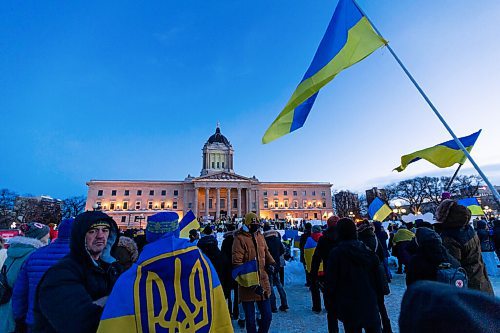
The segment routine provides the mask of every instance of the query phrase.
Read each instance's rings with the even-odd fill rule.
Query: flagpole
[[[447,191],[448,191],[453,182],[457,175],[463,164],[459,164],[459,165],[457,169],[446,186],[445,189]]]
[[[453,138],[456,143],[459,147],[464,153],[471,163],[490,189],[494,197],[498,204],[500,204],[500,195],[473,159],[469,153],[455,134],[422,89],[404,65],[388,43],[386,45],[389,51],[398,63],[408,77],[433,111],[438,118],[442,123]],[[359,9],[363,16],[365,16],[376,32],[382,37],[383,36],[363,10],[358,4],[356,0],[352,0],[355,5]]]

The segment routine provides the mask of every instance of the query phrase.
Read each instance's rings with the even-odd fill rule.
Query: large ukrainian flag
[[[193,210],[189,210],[179,223],[180,236],[178,237],[183,238],[189,238],[189,231],[193,229],[199,230],[198,229],[200,228],[200,224],[196,218],[196,217],[192,211]]]
[[[421,159],[424,159],[440,168],[445,168],[454,165],[455,163],[464,164],[467,158],[466,156],[454,140],[450,140],[431,147],[408,154],[401,157],[401,165],[394,169],[399,172],[403,171],[408,165]],[[481,131],[480,129],[479,131],[468,136],[460,138],[459,139],[469,153],[471,151]]]
[[[202,332],[206,333],[233,332],[231,320],[220,281],[214,268],[210,262],[197,247],[192,245],[189,241],[171,236],[167,236],[145,246],[136,264],[122,274],[116,283],[108,299],[101,318],[98,333],[173,332]]]
[[[245,287],[249,287],[254,286],[259,284],[259,278],[258,271],[257,262],[255,259],[246,262],[234,268],[232,272],[232,277],[240,286]]]
[[[383,202],[380,198],[376,197],[372,202],[368,208],[368,212],[372,220],[381,222],[384,221],[387,216],[392,213],[392,211],[388,205]]]
[[[366,17],[362,15],[356,4],[351,0],[339,0],[337,7],[310,66],[286,105],[282,111],[267,130],[262,139],[263,144],[268,143],[303,126],[320,89],[333,79],[341,71],[362,60],[380,47],[388,43],[376,33]]]
[[[307,272],[310,272],[312,267],[312,258],[316,249],[317,245],[317,243],[312,237],[308,237],[304,246],[304,256],[306,267]],[[321,262],[318,272],[318,273],[323,272],[323,263]]]

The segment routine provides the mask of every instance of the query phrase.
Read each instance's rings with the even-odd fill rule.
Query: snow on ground
[[[305,280],[305,276],[302,264],[298,261],[287,262],[285,269],[285,289],[287,294],[290,310],[286,313],[281,312],[273,313],[273,317],[270,332],[273,333],[301,333],[305,332],[320,333],[327,333],[327,327],[326,310],[319,314],[314,314],[311,309],[312,305],[310,293],[308,288],[304,286]],[[398,321],[402,297],[406,289],[405,280],[405,275],[393,274],[393,279],[390,285],[391,293],[385,300],[386,306],[392,323],[393,333],[399,332]],[[491,280],[495,290],[495,295],[500,295],[500,276],[492,276]],[[246,331],[238,327],[236,321],[233,321],[236,333],[241,333]],[[342,326],[340,322],[341,333],[343,331]],[[279,295],[277,301],[279,306]]]

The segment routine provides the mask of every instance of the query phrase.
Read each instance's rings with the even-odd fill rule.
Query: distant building
[[[233,158],[234,150],[228,139],[222,135],[218,125],[215,132],[205,143],[202,150],[203,155],[201,175],[197,177],[187,176],[184,180],[176,181],[102,180],[92,180],[87,182],[88,190],[86,209],[91,210],[97,207],[113,217],[120,227],[145,227],[145,218],[162,210],[174,210],[182,217],[188,210],[192,210],[198,218],[214,219],[243,217],[248,211],[256,212],[261,218],[274,219],[324,219],[333,214],[331,190],[332,183],[324,182],[261,182],[255,176],[249,177],[239,175],[234,172]]]
[[[385,189],[379,189],[376,187],[372,187],[374,188],[365,191],[366,195],[366,198],[368,206],[370,205],[373,200],[377,197],[378,197],[384,201],[385,202],[387,202],[387,197]]]

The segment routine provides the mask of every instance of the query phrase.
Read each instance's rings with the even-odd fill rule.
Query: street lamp
[[[395,205],[396,208],[393,209],[393,213],[397,214],[399,216],[406,213],[406,209],[402,208],[401,209],[401,204],[400,202],[396,202]]]
[[[483,210],[485,214],[485,215],[489,221],[491,219],[492,209],[488,206],[484,206],[484,210]]]
[[[93,211],[94,211],[98,210],[99,206],[97,203],[94,203],[92,207],[93,207]]]
[[[348,216],[352,219],[354,219],[355,215],[351,210],[348,214]]]

